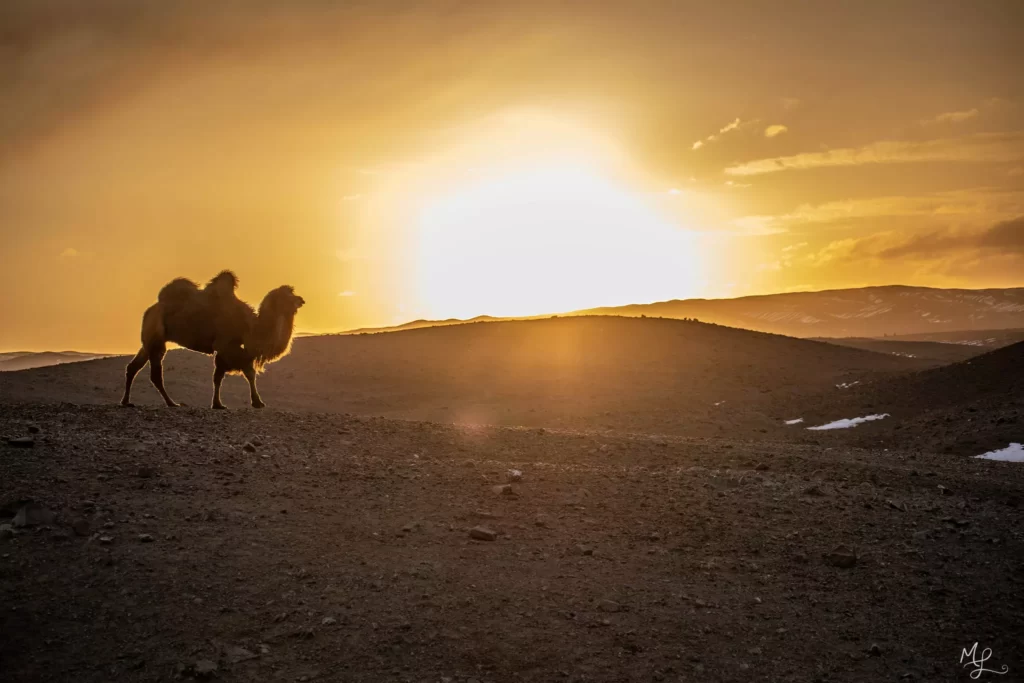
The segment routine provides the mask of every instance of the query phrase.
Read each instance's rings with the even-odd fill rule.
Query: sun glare
[[[653,301],[694,295],[703,279],[693,233],[663,216],[642,193],[632,191],[586,166],[560,163],[497,173],[439,196],[425,207],[418,219],[417,283],[424,307],[432,316],[465,318],[481,314],[516,316],[563,312],[583,308]]]

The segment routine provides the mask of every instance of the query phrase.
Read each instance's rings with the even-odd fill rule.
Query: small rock
[[[72,529],[77,536],[88,536],[91,530],[91,526],[88,520],[83,518],[78,518],[72,524]]]
[[[820,496],[824,495],[820,488],[817,484],[812,484],[803,489],[803,494],[810,496]]]
[[[204,659],[196,661],[192,668],[192,670],[197,678],[206,678],[214,676],[218,670],[217,664],[213,661]]]
[[[36,425],[30,425],[27,427],[27,431],[31,434],[36,434],[40,432],[40,427]]]
[[[614,601],[608,599],[599,601],[598,607],[601,611],[610,612],[618,612],[622,610],[622,606],[618,603]]]
[[[869,655],[876,657],[881,656],[882,652],[878,644],[872,644],[868,651]]]
[[[250,440],[249,444],[250,443],[257,448],[262,446],[263,444],[262,440],[258,437],[254,437]]]
[[[13,528],[11,524],[0,524],[0,541],[5,541],[10,539],[14,537],[14,532]]]
[[[139,467],[136,474],[140,478],[147,479],[151,478],[155,476],[155,471],[153,467],[144,465]]]
[[[492,491],[497,495],[510,496],[514,495],[514,491],[511,484],[503,484],[501,485],[497,485],[492,487]]]
[[[32,502],[25,505],[19,510],[12,521],[13,527],[27,527],[31,526],[52,524],[56,518],[56,513],[49,510],[39,503]]]
[[[154,542],[154,537],[150,534],[145,533],[138,536],[138,540],[142,543],[149,543]]]
[[[510,482],[518,482],[522,481],[523,474],[520,470],[516,469],[510,469],[508,472],[508,478]]]
[[[404,533],[409,533],[415,530],[416,526],[415,524],[411,523],[403,526],[401,530]]]
[[[758,471],[766,471],[770,469],[770,466],[766,463],[758,463],[755,469]]]
[[[245,648],[234,646],[226,647],[224,654],[229,663],[235,664],[255,658],[258,656]]]
[[[854,551],[845,546],[841,545],[831,551],[826,557],[829,564],[839,568],[851,568],[856,565],[857,560],[857,556]]]
[[[254,444],[250,442],[246,442],[242,447],[243,451],[248,453],[252,453],[256,452],[257,448]]]
[[[26,436],[24,437],[10,438],[7,442],[9,446],[17,448],[32,448],[35,444],[34,438],[31,436]]]
[[[268,645],[261,643],[256,646],[257,647],[261,654],[269,654],[271,650],[270,649]]]
[[[471,529],[469,534],[472,539],[487,541],[495,541],[498,535],[494,531],[482,526],[478,526]]]
[[[651,542],[659,542],[662,538],[660,533],[656,532],[653,532],[648,535],[648,540]]]
[[[588,556],[593,556],[593,549],[587,546],[580,545],[576,547],[583,555]]]
[[[549,525],[547,519],[543,517],[537,517],[534,523],[536,527],[543,528],[548,528]]]
[[[104,536],[99,536],[98,540],[101,544],[106,545],[113,544],[114,538],[110,536],[102,535]]]
[[[952,495],[953,493],[950,489],[945,486],[940,484],[937,488],[940,492],[940,494],[945,495]]]
[[[327,626],[333,625],[337,623],[337,621],[334,617],[328,616],[323,618],[322,625]]]

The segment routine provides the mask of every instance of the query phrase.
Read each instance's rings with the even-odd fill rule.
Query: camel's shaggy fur
[[[201,288],[196,283],[184,278],[174,280],[161,289],[157,302],[144,313],[142,327],[142,347],[126,368],[125,390],[121,405],[130,406],[130,393],[134,378],[147,362],[151,365],[151,379],[168,406],[176,406],[165,390],[162,377],[162,362],[167,342],[173,342],[187,349],[215,356],[213,408],[225,408],[220,398],[221,383],[226,373],[241,372],[248,380],[253,408],[265,407],[256,389],[256,375],[268,364],[286,355],[290,349],[296,312],[306,302],[289,286],[283,286],[268,292],[257,311],[235,296],[238,278],[230,271],[223,271]]]

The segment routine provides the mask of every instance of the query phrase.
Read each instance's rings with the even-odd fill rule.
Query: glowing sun
[[[701,279],[700,260],[693,233],[660,215],[651,200],[616,183],[585,166],[557,165],[521,169],[477,180],[432,200],[420,214],[417,229],[417,290],[431,316],[464,318],[482,314],[513,316],[564,312],[576,309],[653,301],[693,295]]]

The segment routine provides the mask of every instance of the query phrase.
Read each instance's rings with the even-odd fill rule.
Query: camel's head
[[[293,287],[285,285],[270,291],[264,299],[260,306],[260,315],[267,313],[272,315],[289,316],[294,316],[301,307],[306,303],[302,297],[295,294]]]

